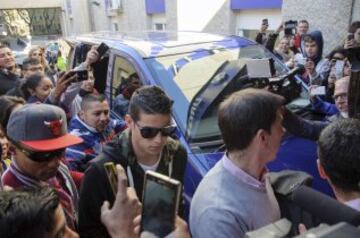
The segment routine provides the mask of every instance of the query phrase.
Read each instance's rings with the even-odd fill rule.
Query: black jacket
[[[16,87],[20,84],[20,78],[16,75],[12,73],[6,73],[2,70],[0,70],[0,96],[3,95],[4,95],[10,90]]]
[[[112,142],[108,143],[101,154],[93,160],[92,164],[86,172],[83,181],[80,192],[79,217],[79,230],[81,237],[110,237],[100,220],[100,214],[101,206],[106,199],[113,205],[114,197],[103,166],[107,162],[113,162],[122,166],[126,172],[129,165],[134,182],[134,187],[140,200],[142,199],[142,195],[144,175],[144,171],[137,162],[131,144],[131,133],[127,130],[116,137]],[[161,159],[156,172],[169,176],[169,163],[172,159],[172,172],[171,177],[183,183],[184,174],[187,160],[187,151],[181,146],[179,142],[174,140],[169,137],[166,145],[163,150]]]

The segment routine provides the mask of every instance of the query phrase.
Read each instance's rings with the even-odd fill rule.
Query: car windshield
[[[274,58],[276,75],[284,75],[288,71],[284,64],[277,59],[267,50],[261,46],[252,44],[247,46],[207,50],[201,50],[194,52],[154,58],[148,59],[146,61],[159,84],[164,88],[175,101],[174,106],[174,116],[180,128],[193,148],[216,148],[216,146],[223,144],[217,122],[217,113],[219,105],[225,97],[234,92],[246,87],[250,84],[254,86],[247,76],[247,71],[245,66],[248,59]],[[290,101],[287,106],[292,110],[302,109],[309,104],[308,96],[306,91],[302,90],[297,97]]]

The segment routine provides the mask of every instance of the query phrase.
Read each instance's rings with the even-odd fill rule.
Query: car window
[[[266,49],[258,45],[251,45],[243,47],[227,48],[212,50],[201,50],[194,52],[150,59],[147,59],[147,63],[152,70],[154,76],[165,89],[168,92],[181,92],[176,99],[177,100],[182,97],[182,105],[176,105],[176,100],[174,107],[175,114],[179,115],[177,123],[180,124],[184,134],[192,145],[200,143],[205,143],[211,147],[211,143],[218,144],[222,144],[220,132],[217,123],[217,110],[222,100],[228,95],[234,92],[256,84],[248,79],[245,66],[247,59],[266,58],[274,58],[274,64],[277,75],[284,75],[288,70],[285,65]],[[295,110],[309,106],[308,94],[300,87],[302,91],[288,103],[289,108]]]
[[[113,68],[111,93],[112,105],[113,111],[122,117],[126,115],[129,100],[132,94],[137,88],[141,86],[140,79],[133,65],[127,60],[123,57],[119,56],[115,56],[115,59]]]

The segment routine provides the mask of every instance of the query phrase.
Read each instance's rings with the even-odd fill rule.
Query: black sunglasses
[[[19,144],[15,143],[12,143],[23,153],[31,160],[37,162],[47,162],[55,158],[63,157],[65,153],[65,148],[60,149],[46,152],[38,152],[32,151],[22,148]]]
[[[176,129],[176,126],[172,125],[161,128],[149,127],[141,127],[136,121],[135,123],[140,131],[141,136],[144,138],[149,139],[154,138],[160,131],[162,135],[163,136],[169,136],[173,134]]]

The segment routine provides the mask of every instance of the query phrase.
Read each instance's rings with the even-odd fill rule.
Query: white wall
[[[209,23],[211,22],[214,17],[222,8],[225,3],[229,9],[230,8],[228,0],[216,0],[218,1],[210,0],[177,0],[177,20],[178,24],[177,29],[180,31],[186,30],[195,31],[201,31],[206,28]]]
[[[92,31],[101,31],[108,30],[112,29],[110,23],[110,19],[107,15],[105,3],[104,1],[97,1],[101,4],[99,5],[92,4],[92,2],[93,1],[89,0],[90,18],[89,17],[90,21],[91,27],[90,27]]]
[[[276,30],[276,29],[280,24],[282,20],[281,11],[281,9],[258,9],[254,10],[241,10],[236,12],[236,28],[239,29],[252,30],[256,30],[260,29],[261,24],[262,20],[263,19],[267,18],[269,23],[269,30]]]
[[[352,21],[360,21],[360,0],[354,0],[352,14]]]

